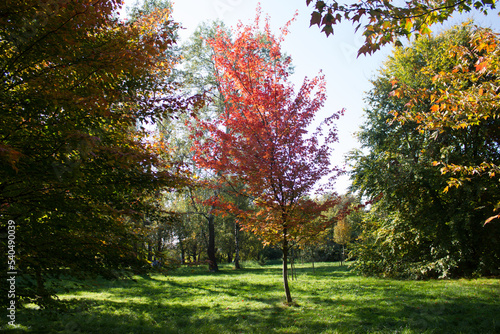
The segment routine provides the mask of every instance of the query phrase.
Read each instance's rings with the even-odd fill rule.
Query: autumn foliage
[[[335,33],[333,26],[343,21],[349,21],[356,25],[356,31],[362,27],[363,34],[365,41],[358,51],[358,55],[368,55],[375,52],[385,45],[389,44],[402,45],[400,39],[415,36],[429,36],[431,32],[431,26],[437,23],[443,23],[457,13],[467,13],[475,10],[485,15],[496,8],[496,1],[490,0],[454,0],[434,1],[412,0],[401,2],[381,0],[371,0],[342,3],[335,0],[306,0],[307,6],[314,4],[314,9],[311,15],[310,25],[316,25],[328,36]]]
[[[0,65],[2,72],[0,83],[0,105],[2,112],[0,124],[0,211],[2,231],[8,219],[16,220],[19,237],[16,246],[18,254],[16,268],[25,275],[32,275],[37,283],[18,286],[20,296],[46,300],[48,293],[43,286],[46,276],[55,276],[64,268],[70,268],[73,274],[112,274],[115,269],[140,266],[142,257],[137,246],[141,241],[141,219],[157,210],[153,197],[160,189],[176,188],[184,179],[144,140],[148,134],[141,122],[157,120],[185,110],[197,101],[176,95],[176,86],[169,78],[176,59],[170,54],[178,25],[169,18],[169,10],[165,8],[139,15],[128,21],[119,20],[115,15],[122,5],[121,1],[13,1],[3,1],[0,7]]]
[[[281,35],[277,37],[271,33],[269,22],[265,20],[264,29],[260,29],[260,13],[258,12],[253,25],[239,24],[232,37],[220,30],[215,38],[208,41],[213,48],[217,79],[224,99],[225,110],[212,121],[199,120],[194,149],[197,164],[218,174],[223,181],[230,184],[245,184],[242,193],[252,199],[256,212],[243,212],[230,205],[225,208],[236,214],[244,228],[258,234],[266,242],[280,245],[284,254],[284,270],[289,243],[310,237],[329,223],[321,220],[321,213],[336,203],[336,197],[321,204],[309,198],[318,182],[337,170],[330,167],[331,144],[337,140],[336,130],[331,121],[339,118],[343,111],[335,113],[324,121],[313,134],[309,134],[307,130],[326,99],[324,76],[320,74],[312,79],[305,79],[297,94],[289,80],[291,59],[281,51],[281,43],[288,31],[289,21],[281,31]],[[329,127],[327,132],[322,131],[322,126]],[[287,300],[292,301],[288,291]]]
[[[353,247],[357,259],[356,266],[365,274],[411,278],[464,276],[471,275],[494,275],[498,274],[500,247],[498,240],[499,224],[496,218],[499,200],[497,167],[500,155],[499,144],[498,93],[497,48],[491,31],[467,23],[450,29],[430,38],[419,38],[408,47],[396,49],[373,84],[373,88],[367,95],[366,120],[358,136],[363,149],[352,153],[353,170],[352,189],[367,197],[375,200],[368,213],[358,246]]]
[[[394,76],[391,95],[395,98],[407,101],[402,112],[393,111],[394,118],[401,123],[414,122],[420,130],[433,132],[436,137],[446,131],[482,133],[482,146],[476,145],[475,150],[485,149],[491,152],[481,161],[478,152],[473,162],[457,162],[446,159],[433,161],[434,166],[441,166],[441,173],[449,175],[448,186],[443,190],[448,191],[450,187],[457,187],[474,179],[485,177],[498,182],[500,173],[498,162],[498,145],[500,134],[498,126],[499,110],[498,87],[500,80],[500,38],[490,29],[480,28],[469,23],[462,26],[461,33],[467,41],[467,44],[449,41],[440,45],[440,56],[437,61],[430,62],[420,69],[420,75],[430,78],[428,85],[415,87]],[[486,219],[486,223],[500,216],[495,215]],[[423,105],[428,107],[423,110]]]

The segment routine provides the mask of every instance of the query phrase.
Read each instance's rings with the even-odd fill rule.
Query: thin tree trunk
[[[46,303],[50,300],[50,296],[47,290],[44,285],[45,281],[43,277],[41,268],[39,266],[35,266],[35,276],[37,285],[36,289],[37,293],[37,299],[42,301],[42,303]]]
[[[198,250],[196,245],[191,249],[191,253],[192,261],[193,263],[198,262],[199,262]]]
[[[208,235],[209,233],[208,241],[208,245],[207,252],[209,263],[209,269],[212,273],[218,271],[218,267],[216,258],[215,243],[215,219],[214,215],[210,214],[207,218],[208,222]]]
[[[294,248],[292,247],[290,251],[291,257],[290,255],[291,273],[292,281],[297,279],[297,273],[295,263],[296,258],[296,254]]]
[[[241,269],[240,262],[240,258],[239,251],[240,253],[239,236],[239,225],[236,221],[235,224],[235,228],[234,232],[235,238],[235,249],[234,268],[237,269]]]
[[[209,264],[209,269],[212,273],[218,271],[217,258],[216,260],[215,237],[215,216],[211,213],[214,209],[213,205],[210,211],[208,214],[200,213],[206,218],[208,225],[208,242],[204,231],[202,231],[203,239],[204,237],[206,247],[208,260]],[[190,188],[189,188],[191,200],[194,208],[196,208],[195,201],[192,193]],[[214,196],[218,198],[218,192],[214,190]],[[200,254],[198,254],[198,263],[200,260]],[[198,209],[195,210],[199,213]]]
[[[294,259],[294,255],[292,250],[290,253],[290,268],[291,278],[292,282],[296,277],[295,272]]]
[[[288,229],[284,228],[283,233],[283,242],[282,246],[283,258],[283,280],[285,292],[286,300],[287,305],[292,303],[292,299],[288,283],[288,254],[289,248],[288,250],[287,230]]]
[[[157,238],[157,243],[156,252],[157,256],[162,252],[163,248],[162,231],[162,229],[160,228],[158,229]]]
[[[183,241],[182,237],[179,237],[178,248],[179,246],[180,254],[180,259],[181,265],[184,265],[185,263],[185,250]]]
[[[148,241],[147,245],[148,253],[147,257],[148,261],[152,261],[153,259],[153,246]]]

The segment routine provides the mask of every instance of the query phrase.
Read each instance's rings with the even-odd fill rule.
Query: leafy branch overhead
[[[496,8],[496,0],[456,0],[436,1],[414,0],[405,1],[404,3],[381,0],[370,0],[360,1],[350,4],[345,4],[335,1],[306,0],[308,7],[312,2],[315,8],[311,15],[310,25],[317,25],[328,36],[334,33],[333,26],[343,21],[350,21],[356,25],[356,31],[362,29],[365,40],[363,45],[358,51],[358,55],[372,54],[383,46],[389,44],[401,45],[400,38],[408,38],[414,35],[431,35],[430,27],[436,23],[442,23],[448,19],[455,13],[465,13],[476,10],[486,15],[491,10]]]

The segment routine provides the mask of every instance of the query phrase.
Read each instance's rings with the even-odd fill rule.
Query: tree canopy
[[[497,163],[499,157],[498,128],[498,116],[491,117],[465,127],[461,126],[427,127],[417,117],[430,118],[435,111],[435,96],[412,94],[418,92],[445,93],[436,79],[436,73],[454,73],[454,69],[464,64],[459,58],[448,56],[452,50],[469,50],[469,54],[476,50],[473,37],[480,33],[489,31],[469,25],[456,27],[435,37],[418,39],[410,47],[397,49],[373,82],[373,88],[367,96],[366,122],[358,136],[365,150],[351,154],[353,189],[375,201],[367,220],[364,241],[358,250],[360,268],[364,271],[386,275],[418,277],[468,275],[474,273],[495,273],[498,269],[498,226],[484,226],[485,219],[490,216],[498,202],[498,178],[486,173],[473,173],[459,187],[448,188],[448,175],[443,175],[435,161],[458,166],[480,166],[483,162]],[[453,92],[459,95],[473,88],[474,81]],[[400,118],[411,113],[414,117]]]
[[[308,137],[307,129],[326,98],[324,77],[320,75],[310,80],[306,79],[296,95],[288,78],[290,71],[291,58],[282,53],[281,44],[287,32],[289,23],[281,30],[282,36],[276,37],[271,33],[268,20],[261,31],[258,12],[254,25],[239,25],[232,38],[223,30],[219,30],[215,38],[208,41],[214,50],[216,75],[225,104],[224,112],[212,121],[199,121],[197,135],[195,159],[199,165],[217,172],[227,182],[232,184],[236,181],[244,185],[240,192],[252,199],[256,212],[242,211],[228,204],[225,208],[236,214],[244,227],[259,235],[268,243],[280,245],[284,256],[284,279],[287,302],[292,301],[288,287],[286,271],[289,241],[311,235],[326,222],[313,225],[314,220],[332,204],[333,199],[320,204],[308,198],[318,181],[332,172],[329,166],[330,144],[338,139],[332,121],[341,115],[342,111],[333,114],[323,125],[331,127],[321,143],[321,129]]]
[[[498,90],[500,77],[499,38],[493,31],[468,24],[462,32],[464,43],[458,43],[451,41],[435,46],[439,56],[434,57],[433,61],[428,61],[420,70],[421,75],[431,79],[428,85],[417,86],[405,83],[404,79],[399,85],[398,77],[394,77],[392,95],[408,101],[403,110],[392,112],[399,122],[414,122],[423,131],[429,131],[437,136],[445,132],[463,129],[480,135],[484,141],[471,150],[484,152],[474,154],[478,157],[451,161],[446,154],[432,163],[437,166],[441,166],[441,173],[450,175],[446,189],[453,186],[458,187],[463,184],[479,178],[488,178],[499,181],[500,171],[498,164],[499,157],[498,146],[500,135],[498,124],[499,112]],[[487,223],[500,215],[493,215],[486,220]],[[421,104],[426,104],[429,108],[421,109]],[[500,208],[499,202],[496,209]]]
[[[0,213],[3,231],[8,218],[16,221],[18,237],[16,241],[18,271],[36,278],[37,288],[20,289],[20,295],[41,298],[47,295],[43,284],[44,276],[59,273],[64,268],[71,268],[75,274],[111,274],[112,270],[141,264],[141,248],[137,247],[142,234],[140,228],[145,213],[155,214],[158,210],[153,195],[161,189],[175,188],[186,182],[181,170],[169,161],[162,159],[146,139],[148,133],[143,124],[182,112],[197,102],[197,98],[182,98],[176,93],[177,85],[168,78],[177,59],[169,55],[178,25],[170,19],[168,8],[144,12],[128,21],[122,21],[115,15],[123,3],[117,0],[88,2],[34,1],[5,1],[0,6],[0,64],[2,76],[0,83],[0,106],[2,113],[0,124]]]

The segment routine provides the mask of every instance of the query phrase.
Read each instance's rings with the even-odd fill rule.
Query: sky
[[[298,16],[290,27],[290,31],[282,46],[284,51],[291,56],[295,70],[291,79],[298,90],[306,76],[310,78],[322,71],[327,81],[327,100],[323,108],[317,115],[318,122],[329,116],[334,112],[344,108],[345,114],[337,123],[339,142],[333,145],[332,166],[344,166],[345,156],[349,151],[361,147],[354,136],[363,122],[364,94],[371,89],[370,80],[375,78],[387,57],[392,51],[392,47],[385,47],[373,55],[357,57],[357,52],[364,40],[360,31],[355,33],[353,25],[349,22],[344,22],[340,25],[334,26],[334,35],[327,38],[317,26],[309,27],[310,15],[314,6],[306,7],[306,0],[260,0],[262,13],[269,16],[272,29],[277,33],[280,28],[298,12]],[[220,19],[229,27],[235,27],[238,22],[249,23],[254,21],[258,0],[176,0],[173,6],[173,19],[181,24],[183,28],[180,33],[180,43],[187,40],[200,23]],[[476,22],[500,31],[500,18],[493,13],[486,17],[477,15]],[[439,31],[460,23],[467,19],[471,15],[452,18],[442,26],[436,27],[432,31]],[[348,176],[338,178],[336,189],[339,194],[345,193],[350,183]],[[133,4],[134,0],[126,0],[126,4]]]

